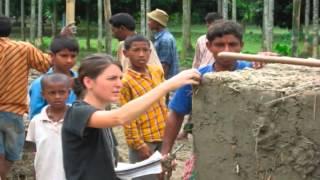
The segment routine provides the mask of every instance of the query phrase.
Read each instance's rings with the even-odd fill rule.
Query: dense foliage
[[[239,21],[245,24],[258,25],[262,25],[263,0],[237,0],[238,21]],[[170,14],[171,22],[175,24],[181,22],[182,10],[182,0],[151,0],[151,9],[160,8],[166,10]],[[291,27],[292,11],[292,0],[282,0],[280,1],[275,1],[275,25],[282,27]],[[203,18],[207,12],[213,11],[217,11],[217,0],[192,0],[192,23],[195,24],[203,23]],[[139,21],[140,11],[140,0],[111,0],[112,8],[112,13],[127,12],[131,14]],[[54,2],[57,3],[59,19],[62,19],[62,15],[64,14],[65,0],[44,0],[44,17],[49,20],[52,16],[52,7]],[[97,12],[97,0],[77,0],[76,8],[77,8],[76,16],[81,20],[85,19],[86,6],[89,4],[91,12]],[[10,10],[11,16],[20,17],[20,1],[15,0],[10,2]],[[30,1],[25,0],[26,15],[30,14]],[[97,13],[90,13],[90,19],[94,21],[97,17]],[[230,0],[229,9],[231,16],[231,0]],[[302,8],[302,15],[304,8]],[[303,2],[302,6],[304,6]],[[303,18],[301,18],[302,22]]]

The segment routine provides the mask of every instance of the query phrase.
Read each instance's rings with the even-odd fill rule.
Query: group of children
[[[58,36],[53,39],[50,48],[50,55],[52,59],[52,68],[46,73],[32,82],[29,89],[30,105],[29,110],[31,119],[27,133],[26,140],[34,143],[36,152],[35,163],[36,179],[106,179],[116,179],[114,169],[116,158],[113,152],[115,142],[110,127],[124,124],[126,137],[131,137],[133,142],[130,151],[130,159],[132,163],[148,158],[156,150],[160,150],[167,112],[165,101],[165,96],[168,92],[188,83],[198,84],[199,75],[197,71],[191,70],[184,72],[165,82],[162,67],[147,65],[150,54],[150,41],[140,35],[134,35],[127,38],[124,43],[124,55],[131,61],[131,66],[126,73],[122,74],[122,68],[111,56],[100,54],[91,55],[82,60],[77,74],[72,69],[79,51],[79,45],[73,37],[65,36]],[[148,131],[148,135],[141,140],[135,126],[137,119],[144,123],[144,131]],[[120,100],[122,107],[118,109],[109,111],[103,111],[109,103],[117,102]],[[144,149],[143,153],[135,150],[137,144]],[[158,129],[150,128],[150,124],[155,125]],[[76,88],[74,92],[72,87]]]
[[[150,41],[141,35],[134,34],[125,39],[123,53],[130,62],[130,67],[123,74],[121,65],[110,56],[105,54],[94,54],[82,59],[77,73],[71,71],[80,48],[74,37],[64,36],[58,36],[53,39],[50,48],[53,67],[44,75],[32,82],[29,92],[30,98],[30,115],[31,119],[26,140],[36,144],[35,170],[37,179],[66,179],[70,180],[91,179],[99,180],[106,179],[117,179],[114,169],[116,165],[115,145],[116,143],[111,128],[119,125],[123,125],[129,148],[129,156],[131,163],[147,159],[155,150],[161,150],[164,155],[170,152],[184,115],[191,112],[191,85],[199,84],[201,74],[209,72],[230,71],[252,67],[251,63],[225,61],[217,57],[218,53],[224,51],[240,52],[243,45],[242,38],[242,30],[239,24],[229,21],[221,21],[208,30],[206,47],[212,52],[216,62],[200,69],[200,73],[194,69],[183,71],[177,75],[165,81],[165,76],[160,66],[148,65],[148,60],[151,52]],[[171,103],[169,112],[164,98],[169,92],[183,86],[175,94]],[[108,104],[120,102],[121,108],[110,110],[105,110]],[[148,179],[156,179],[156,176],[149,176]],[[161,143],[165,137],[164,145]]]

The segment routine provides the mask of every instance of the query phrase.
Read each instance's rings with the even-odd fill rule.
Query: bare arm
[[[161,154],[166,154],[170,153],[173,146],[176,138],[180,130],[182,123],[183,123],[184,115],[179,114],[174,111],[170,111],[169,114],[168,118],[166,122],[166,125],[164,133],[163,142],[161,152]]]
[[[188,84],[199,84],[200,76],[199,71],[192,69],[183,71],[177,75],[166,81],[162,83],[158,86],[142,96],[129,102],[121,107],[121,108],[109,111],[98,111],[94,112],[89,121],[88,124],[89,127],[100,128],[104,128],[111,127],[119,125],[123,125],[127,123],[136,118],[143,113],[154,103],[164,96],[169,92],[182,86]]]

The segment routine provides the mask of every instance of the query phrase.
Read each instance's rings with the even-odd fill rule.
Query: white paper
[[[116,173],[118,178],[125,180],[130,180],[130,179],[142,176],[153,174],[157,174],[161,173],[162,169],[161,168],[161,160],[162,156],[157,150],[154,154],[147,159],[143,161],[132,164],[128,163],[118,163],[117,168],[116,166],[115,171]]]

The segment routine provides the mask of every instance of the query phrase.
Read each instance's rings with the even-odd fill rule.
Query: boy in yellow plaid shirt
[[[149,41],[144,37],[140,35],[134,35],[127,38],[124,43],[124,54],[130,61],[132,65],[124,74],[122,79],[123,87],[121,90],[121,105],[122,105],[146,93],[164,81],[164,75],[160,66],[152,66],[147,64],[151,51]],[[124,126],[124,130],[127,143],[129,147],[129,159],[131,163],[137,162],[148,158],[155,151],[161,149],[162,141],[168,109],[165,103],[165,96],[162,99],[152,105],[147,112],[143,114],[129,124]],[[136,179],[156,179],[156,175],[150,175]]]

